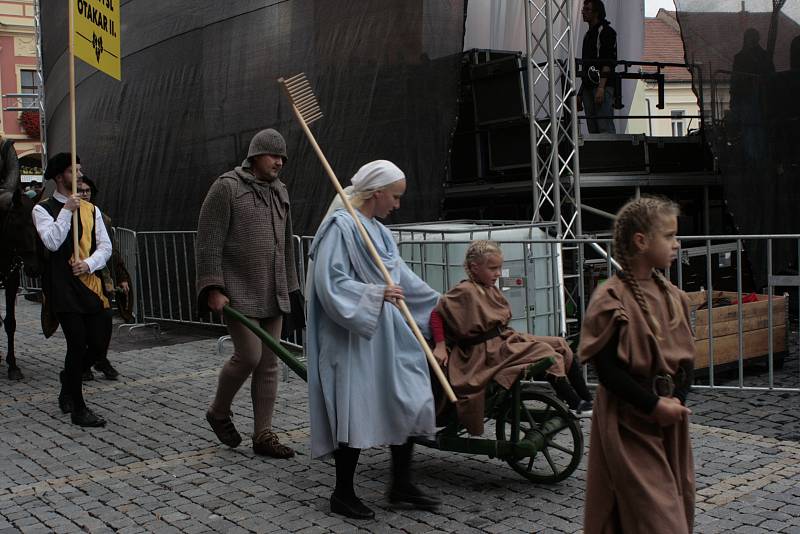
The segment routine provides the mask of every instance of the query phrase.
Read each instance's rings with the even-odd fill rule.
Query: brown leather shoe
[[[280,443],[276,434],[269,430],[264,430],[258,435],[253,437],[253,450],[255,454],[260,455],[284,459],[293,457],[295,454],[294,450],[287,446]]]
[[[238,446],[242,440],[241,436],[236,429],[231,419],[230,415],[222,419],[216,419],[210,412],[206,412],[206,419],[220,442],[230,447],[234,448]]]

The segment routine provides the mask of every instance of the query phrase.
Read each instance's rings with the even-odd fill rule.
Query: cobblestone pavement
[[[110,358],[122,373],[120,382],[92,381],[86,390],[89,403],[110,422],[105,429],[82,430],[70,424],[57,408],[57,372],[63,361],[64,341],[59,334],[46,341],[38,332],[38,306],[20,298],[18,359],[26,378],[17,384],[7,381],[3,367],[0,384],[0,532],[304,532],[580,532],[586,461],[568,480],[553,486],[529,484],[501,461],[418,448],[415,461],[417,479],[424,487],[441,492],[444,504],[438,513],[391,509],[383,495],[388,480],[389,456],[386,450],[365,450],[357,476],[357,489],[366,502],[374,504],[378,519],[366,524],[328,515],[328,500],[334,480],[332,463],[310,460],[305,384],[296,378],[281,383],[274,425],[284,441],[294,444],[300,455],[289,461],[254,457],[247,438],[236,451],[218,445],[202,417],[214,387],[220,357],[216,355],[216,338],[166,329],[158,342],[146,331],[116,334]],[[800,532],[800,394],[700,391],[692,396],[691,406],[695,413],[692,429],[698,485],[697,532]],[[234,406],[238,428],[246,431],[252,423],[247,384]],[[790,361],[780,378],[787,381],[798,379],[797,364]],[[763,380],[762,376],[748,374],[747,379]],[[583,424],[588,445],[588,422]]]

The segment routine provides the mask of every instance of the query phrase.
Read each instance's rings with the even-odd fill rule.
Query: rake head
[[[305,73],[302,72],[286,79],[279,77],[278,82],[282,84],[288,95],[290,100],[305,123],[309,124],[323,117],[315,96]]]

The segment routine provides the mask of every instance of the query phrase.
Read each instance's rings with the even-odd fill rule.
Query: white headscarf
[[[379,190],[395,182],[405,179],[404,173],[394,164],[387,160],[375,160],[362,166],[351,179],[351,185],[343,190],[350,200],[357,194],[366,192]],[[326,218],[338,208],[343,208],[344,204],[338,194],[337,194],[331,203],[325,216]]]

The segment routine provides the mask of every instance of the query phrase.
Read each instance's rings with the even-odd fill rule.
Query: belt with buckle
[[[650,379],[642,377],[636,377],[637,381],[646,389],[650,390],[656,395],[660,397],[672,397],[677,386],[683,386],[687,379],[685,370],[681,367],[675,375],[664,373],[660,373],[655,375]]]

